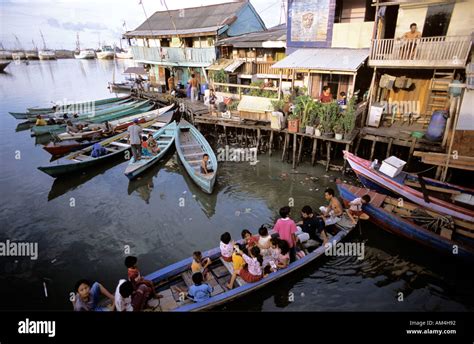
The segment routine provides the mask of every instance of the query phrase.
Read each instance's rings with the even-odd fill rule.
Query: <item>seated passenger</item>
[[[150,150],[148,148],[148,142],[146,137],[144,135],[142,138],[142,145],[141,143],[142,151],[142,156],[150,156],[151,154]]]
[[[101,294],[112,300],[112,307],[114,303],[114,296],[105,288],[99,283],[95,281],[92,285],[87,279],[81,279],[76,283],[75,288],[76,293],[74,298],[72,302],[73,302],[74,311],[108,311],[107,307],[103,307],[99,306],[100,296]]]
[[[370,203],[371,199],[371,197],[367,194],[361,197],[357,198],[356,198],[350,202],[349,203],[349,208],[347,212],[352,222],[355,224],[357,223],[357,219],[361,218],[364,219],[364,214],[366,218],[368,216],[363,212],[362,207],[364,205]]]
[[[120,312],[129,311],[133,311],[132,302],[132,295],[134,290],[131,282],[124,279],[121,279],[118,284],[115,293],[115,306],[116,310]]]
[[[212,168],[209,167],[209,156],[208,154],[204,154],[201,163],[200,170],[201,174],[210,174],[214,172]]]
[[[249,251],[249,255],[246,254],[240,251],[240,253],[247,264],[247,266],[239,270],[233,272],[230,282],[226,285],[228,289],[232,289],[238,274],[245,282],[250,283],[256,282],[262,279],[262,275],[263,273],[262,268],[263,258],[260,253],[260,249],[256,246],[253,246]]]
[[[106,155],[107,154],[107,150],[103,147],[99,144],[101,143],[97,143],[93,145],[92,154],[91,152],[91,157],[95,158]]]
[[[193,260],[191,266],[191,270],[193,274],[198,272],[202,273],[205,278],[208,273],[208,269],[207,268],[211,263],[211,259],[207,257],[205,258],[202,257],[202,253],[199,251],[195,251],[193,254]]]
[[[269,248],[271,247],[271,237],[268,232],[268,230],[263,224],[259,229],[259,238],[257,244],[261,251],[262,256],[266,256]]]
[[[240,244],[241,249],[244,253],[248,253],[248,250],[254,246],[256,246],[258,242],[258,238],[257,236],[253,236],[251,232],[247,229],[244,229],[243,231],[242,229],[241,236],[243,240],[244,238],[244,242],[241,246]]]
[[[329,203],[327,207],[323,206],[319,208],[322,214],[322,217],[325,222],[325,226],[333,225],[340,221],[343,214],[343,209],[341,204],[339,200],[335,196],[334,190],[330,188],[326,189],[324,194],[325,198]]]
[[[208,284],[203,282],[204,277],[202,273],[198,272],[192,275],[192,280],[194,284],[189,288],[188,293],[188,297],[195,302],[201,302],[206,300],[210,298],[213,291],[213,288]]]
[[[148,138],[147,142],[148,144],[148,148],[154,156],[155,155],[160,151],[160,149],[157,142],[151,133],[149,135],[148,133]]]
[[[234,250],[233,245],[234,245],[232,241],[231,240],[231,236],[229,232],[226,232],[221,235],[220,240],[220,246],[221,256],[225,262],[232,262],[232,255]]]
[[[40,116],[42,115],[37,115],[36,117],[37,119],[35,123],[36,126],[46,126],[47,124],[46,120],[45,120]]]
[[[290,248],[288,242],[285,240],[280,240],[277,242],[280,252],[277,259],[277,267],[278,269],[282,269],[287,268],[290,262]]]

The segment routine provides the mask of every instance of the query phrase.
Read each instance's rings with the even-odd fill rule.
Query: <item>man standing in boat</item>
[[[141,159],[141,138],[142,130],[141,126],[138,125],[138,119],[134,119],[134,124],[128,127],[129,142],[131,146],[132,154],[135,160],[136,161],[137,161]]]

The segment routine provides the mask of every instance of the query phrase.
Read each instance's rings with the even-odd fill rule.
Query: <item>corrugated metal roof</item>
[[[257,112],[262,113],[266,112],[273,111],[273,106],[271,102],[272,99],[261,97],[248,96],[244,95],[240,101],[237,108],[238,111],[251,112]]]
[[[231,64],[225,68],[225,71],[228,72],[232,73],[246,61],[243,60],[236,60],[231,63],[233,64]]]
[[[308,69],[331,71],[341,71],[356,72],[357,70],[368,56],[369,54],[369,49],[355,49],[333,48],[313,48],[311,49],[299,49],[283,59],[272,65],[272,68]]]
[[[143,30],[137,30],[131,31],[126,33],[125,36],[151,37],[162,36],[184,35],[201,34],[216,34],[217,30],[221,28],[221,26],[213,26],[211,27],[200,28],[182,29],[175,30],[173,29],[165,29],[157,30],[153,29]]]
[[[147,74],[146,70],[142,67],[129,67],[122,73],[125,74],[132,74],[145,75]]]
[[[133,31],[125,34],[126,36],[130,36],[134,33],[140,32],[144,33],[147,32],[149,36],[152,30],[154,35],[161,35],[157,32],[171,32],[168,34],[176,34],[175,26],[180,34],[195,32],[199,32],[213,28],[218,28],[211,31],[215,31],[219,28],[227,24],[231,23],[233,19],[242,7],[248,4],[245,2],[232,2],[220,4],[188,8],[168,11],[156,11],[148,20],[144,22]]]
[[[269,29],[265,31],[257,32],[250,33],[234,37],[225,38],[216,42],[216,46],[221,45],[231,45],[235,47],[262,47],[263,42],[271,42],[273,41],[286,42],[286,24],[282,24]]]
[[[233,63],[233,60],[231,59],[220,59],[205,69],[218,71],[225,68]]]

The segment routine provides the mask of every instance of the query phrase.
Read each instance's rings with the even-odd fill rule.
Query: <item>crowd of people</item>
[[[263,224],[258,231],[258,235],[254,235],[249,229],[242,230],[240,242],[233,241],[230,233],[226,232],[221,235],[219,247],[222,260],[232,264],[232,274],[226,286],[228,290],[232,290],[238,277],[248,283],[258,282],[271,273],[286,268],[292,263],[308,254],[307,247],[325,245],[332,234],[332,225],[337,224],[346,212],[351,221],[355,224],[359,218],[364,218],[363,205],[368,203],[372,200],[368,194],[349,202],[349,208],[345,210],[332,189],[327,188],[324,195],[328,204],[319,208],[320,214],[315,214],[309,205],[305,205],[301,210],[301,220],[296,222],[290,217],[291,209],[288,205],[283,207],[278,211],[280,216],[273,226],[273,235]],[[162,296],[156,293],[153,282],[143,278],[137,265],[137,258],[129,255],[125,260],[125,265],[127,269],[127,279],[121,279],[116,288],[114,295],[97,282],[92,283],[84,279],[79,280],[76,284],[75,289],[76,294],[73,301],[74,311],[98,311],[114,309],[118,311],[140,311],[148,307],[154,308],[158,306],[159,300]],[[180,290],[186,297],[195,302],[205,301],[211,298],[214,288],[208,282],[212,276],[209,268],[213,261],[208,257],[204,257],[201,251],[194,251],[190,265],[191,277],[193,284],[186,290]],[[101,294],[111,300],[111,307],[105,308],[99,304]],[[303,245],[310,240],[314,241],[311,245]]]

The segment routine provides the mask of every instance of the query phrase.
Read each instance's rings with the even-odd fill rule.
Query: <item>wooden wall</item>
[[[474,157],[474,131],[470,130],[456,130],[454,137],[453,147],[452,150],[456,150],[459,156],[467,156]]]

